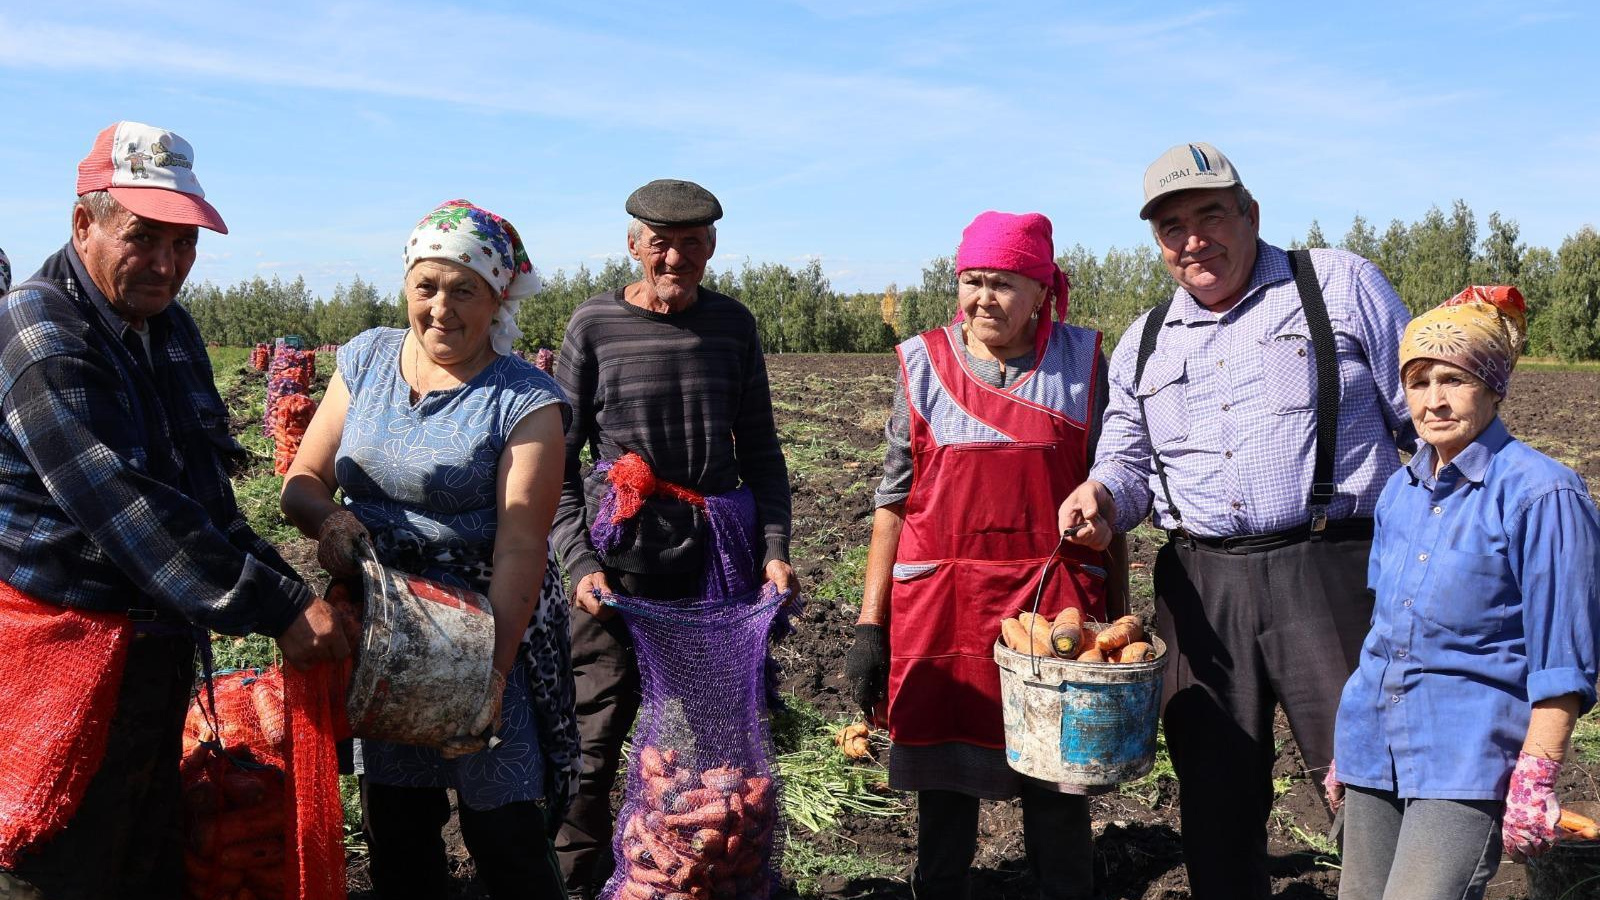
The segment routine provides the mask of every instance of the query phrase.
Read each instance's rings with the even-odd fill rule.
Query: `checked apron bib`
[[[897,553],[891,597],[888,727],[896,744],[927,745],[956,741],[992,748],[1004,748],[998,673],[992,650],[1003,619],[1031,607],[1038,572],[1058,542],[1057,509],[1068,493],[1087,477],[1099,333],[1066,325],[1040,325],[1035,369],[1005,389],[992,387],[970,373],[951,329],[936,329],[907,340],[898,349],[907,388],[914,476]],[[1084,609],[1087,617],[1105,618],[1105,554],[1070,544],[1061,552],[1063,564],[1052,568],[1038,612],[1051,617],[1068,605]]]

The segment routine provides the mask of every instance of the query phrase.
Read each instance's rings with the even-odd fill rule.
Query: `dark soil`
[[[796,567],[805,586],[821,585],[850,550],[867,545],[871,528],[871,489],[880,474],[872,461],[882,442],[882,428],[894,387],[895,363],[892,356],[826,356],[787,355],[768,358],[780,428],[790,444]],[[1098,897],[1173,900],[1189,897],[1181,856],[1175,786],[1166,780],[1140,798],[1115,792],[1096,798],[1091,805],[1096,835],[1096,882]],[[1600,374],[1527,372],[1518,375],[1502,414],[1512,433],[1573,466],[1593,484],[1600,476]],[[1337,897],[1337,874],[1308,847],[1303,835],[1325,835],[1330,825],[1316,786],[1307,777],[1281,713],[1276,728],[1281,747],[1273,775],[1291,780],[1269,824],[1274,896],[1286,900],[1319,900]],[[852,714],[842,674],[856,612],[852,601],[811,596],[797,634],[778,651],[784,667],[783,687],[831,715]],[[915,812],[893,819],[846,820],[835,833],[803,837],[821,851],[888,860],[899,867],[898,875],[858,880],[823,876],[814,898],[911,898],[907,880],[915,856]],[[1037,896],[1022,850],[1020,809],[1012,802],[983,804],[973,897],[1005,899]],[[1527,897],[1525,868],[1506,860],[1487,894],[1493,900]],[[1600,798],[1594,776],[1583,765],[1569,765],[1562,779],[1562,795],[1569,800]],[[456,836],[449,840],[461,897],[485,897],[469,880],[471,867]],[[828,435],[820,464],[797,465],[794,445],[800,436]],[[1147,573],[1158,545],[1136,539],[1130,548],[1134,564]],[[352,864],[352,897],[366,897],[364,863]],[[1151,615],[1147,590],[1136,611]]]

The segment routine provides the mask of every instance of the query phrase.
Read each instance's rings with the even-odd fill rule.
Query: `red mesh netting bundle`
[[[263,426],[263,433],[269,437],[273,436],[273,416],[276,405],[283,397],[291,395],[308,395],[315,373],[315,353],[299,350],[286,345],[280,345],[272,357],[269,367]]]
[[[268,345],[264,343],[259,343],[253,348],[250,359],[250,367],[256,371],[266,371],[272,354]]]
[[[187,834],[187,896],[192,900],[289,900],[342,900],[345,896],[342,807],[339,796],[335,740],[349,735],[343,720],[343,698],[349,667],[324,665],[307,672],[276,667],[219,673],[191,706],[184,737],[183,776]]]
[[[268,422],[269,433],[274,442],[274,469],[276,474],[281,476],[286,474],[297,453],[304,434],[317,408],[317,403],[305,394],[288,394],[279,398],[269,411]]]
[[[0,582],[0,710],[0,795],[0,869],[15,867],[18,855],[36,842],[51,838],[70,820],[104,754],[132,629],[126,614],[80,612],[34,600]]]

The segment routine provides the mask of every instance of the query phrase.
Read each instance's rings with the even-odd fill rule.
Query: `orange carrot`
[[[1007,647],[1016,652],[1027,653],[1031,646],[1031,634],[1016,618],[1007,618],[1002,620],[1001,625],[1002,638]]]
[[[1104,654],[1096,647],[1091,647],[1083,652],[1077,657],[1077,661],[1082,662],[1102,663],[1106,661]]]
[[[730,807],[726,801],[720,800],[706,805],[687,813],[666,815],[664,822],[668,828],[720,828],[725,826]]]
[[[1031,655],[1048,656],[1052,655],[1050,634],[1051,628],[1050,620],[1030,612],[1019,613],[1018,622],[1028,631],[1030,642],[1030,651]]]
[[[744,783],[743,770],[730,766],[726,766],[707,770],[701,774],[701,781],[708,788],[714,789],[724,793],[731,793]]]
[[[1080,648],[1083,641],[1082,624],[1082,611],[1079,607],[1069,606],[1060,611],[1051,625],[1050,641],[1054,654],[1058,657],[1071,660]]]
[[[1130,615],[1119,618],[1109,627],[1097,635],[1096,642],[1098,649],[1103,653],[1108,653],[1143,639],[1143,627],[1137,616]]]
[[[1143,641],[1137,641],[1129,644],[1117,651],[1116,663],[1131,663],[1144,662],[1153,658],[1154,654],[1152,645]]]
[[[217,855],[218,865],[223,868],[251,868],[281,862],[284,854],[284,842],[281,836],[223,846]]]
[[[1584,840],[1600,840],[1600,824],[1586,816],[1566,809],[1562,809],[1558,823],[1558,827],[1572,836]]]

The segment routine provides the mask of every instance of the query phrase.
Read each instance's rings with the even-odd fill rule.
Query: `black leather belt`
[[[1181,529],[1168,530],[1168,534],[1173,543],[1184,547],[1234,555],[1243,555],[1273,550],[1313,540],[1370,540],[1374,533],[1374,521],[1368,518],[1327,521],[1319,530],[1308,524],[1279,532],[1225,537],[1195,536]]]

